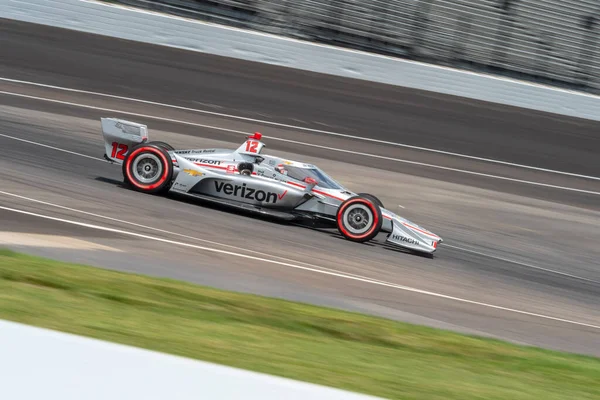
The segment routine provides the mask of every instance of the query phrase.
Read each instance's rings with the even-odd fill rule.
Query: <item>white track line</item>
[[[191,236],[146,225],[131,222],[98,214],[64,206],[54,203],[47,202],[24,196],[0,190],[0,195],[3,195],[27,201],[77,213],[124,224],[192,240],[220,246],[251,253],[258,254],[290,262],[300,263],[311,267],[327,269],[316,265],[270,254],[240,247]],[[444,242],[444,247],[452,248],[491,258],[518,265],[580,280],[600,284],[600,282],[590,279],[525,263],[509,259],[483,253],[473,250],[452,245]],[[97,160],[106,161],[101,159]],[[400,205],[399,207],[405,208]]]
[[[322,130],[252,118],[186,107],[116,95],[57,86],[28,81],[0,77],[0,81],[4,81],[41,87],[70,92],[79,93],[146,104],[192,112],[257,123],[300,130],[304,131],[365,141],[428,152],[491,163],[504,165],[538,171],[600,181],[600,177],[591,176],[549,169],[475,156],[423,147],[388,141],[340,133],[326,130]]]
[[[134,237],[185,247],[247,259],[312,272],[365,283],[393,288],[405,291],[458,302],[534,317],[549,320],[600,330],[600,325],[597,325],[530,312],[461,298],[387,282],[375,280],[367,277],[353,276],[340,271],[327,270],[318,268],[307,267],[296,264],[274,260],[262,257],[252,256],[235,252],[202,246],[157,237],[123,230],[64,219],[7,207],[0,206],[0,209],[17,213],[74,225]]]
[[[484,253],[470,249],[453,245],[448,244],[444,242],[444,247],[452,248],[458,250],[463,251],[482,256],[522,266],[533,269],[540,270],[546,272],[555,274],[579,280],[586,281],[591,283],[600,284],[600,282],[595,280],[559,271],[541,267],[526,263]]]
[[[136,223],[85,211],[31,198],[3,191],[0,191],[0,194],[35,203],[50,206],[56,208],[90,216],[141,228],[170,235],[188,239],[241,251],[260,255],[293,263],[297,263],[312,267],[326,270],[330,270],[330,269],[312,264],[270,254],[240,247],[213,241],[187,235]],[[351,273],[347,273],[348,275],[359,276]]]
[[[107,160],[97,157],[95,157],[80,153],[71,151],[56,147],[36,142],[35,142],[20,138],[3,134],[0,133],[0,136],[3,137],[23,142],[30,144],[47,148],[58,151],[75,155],[91,159],[107,162]]]
[[[125,223],[131,225],[172,235],[213,244],[217,244],[223,246],[253,253],[264,254],[264,253],[220,243],[198,238],[178,233],[116,219],[84,211],[66,207],[51,203],[45,202],[22,196],[2,191],[0,191],[0,194],[14,197],[71,211],[85,214],[96,217]],[[590,279],[558,271],[537,266],[497,256],[494,256],[469,249],[445,243],[445,247],[452,248],[491,258],[518,265],[555,274],[593,283],[600,283],[600,282]],[[94,157],[31,141],[3,134],[0,134],[0,136],[25,142],[30,144],[37,145],[60,151],[104,162],[108,162],[105,159]],[[267,255],[270,257],[288,261],[294,261],[283,257],[272,255]],[[300,262],[305,265],[314,266],[312,264]],[[405,208],[401,204],[397,207]]]
[[[366,153],[307,143],[299,141],[269,136],[262,136],[275,141],[279,141],[344,153],[380,159],[402,163],[449,171],[518,183],[561,190],[600,196],[600,192],[548,184],[482,173],[437,165]],[[52,99],[9,92],[0,91],[0,94],[9,95],[77,107],[129,115],[179,124],[223,131],[245,135],[249,135],[251,133],[231,129],[179,120],[131,112],[122,110],[118,110],[80,104]],[[3,137],[10,137],[6,135]]]

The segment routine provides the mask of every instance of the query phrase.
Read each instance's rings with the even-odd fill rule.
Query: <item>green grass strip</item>
[[[545,399],[600,399],[600,359],[520,346],[357,314],[292,302],[224,291],[166,279],[159,279],[64,263],[23,255],[0,249],[0,318],[198,359],[389,398],[408,399]]]

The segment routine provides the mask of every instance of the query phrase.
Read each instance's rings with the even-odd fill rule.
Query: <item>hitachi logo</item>
[[[411,238],[404,237],[399,235],[393,235],[392,238],[394,240],[405,242],[409,243],[410,244],[419,245],[421,244],[417,241]]]
[[[215,188],[218,193],[222,192],[227,195],[239,197],[247,199],[255,200],[260,202],[275,203],[279,200],[281,200],[285,197],[287,190],[280,194],[270,192],[266,192],[262,190],[257,190],[253,188],[247,187],[245,183],[241,185],[234,185],[229,183],[219,182],[215,181]]]

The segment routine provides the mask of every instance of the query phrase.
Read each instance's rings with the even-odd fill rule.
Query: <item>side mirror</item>
[[[307,190],[312,190],[313,187],[318,184],[318,181],[311,177],[308,177],[304,178],[303,182],[307,184]]]

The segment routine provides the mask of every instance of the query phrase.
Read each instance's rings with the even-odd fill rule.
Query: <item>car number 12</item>
[[[255,153],[257,152],[257,148],[259,143],[255,141],[247,141],[246,144],[246,151],[248,152]]]
[[[111,156],[112,158],[116,158],[123,161],[128,150],[128,146],[124,144],[116,143],[118,142],[113,142],[112,145],[112,151]]]

